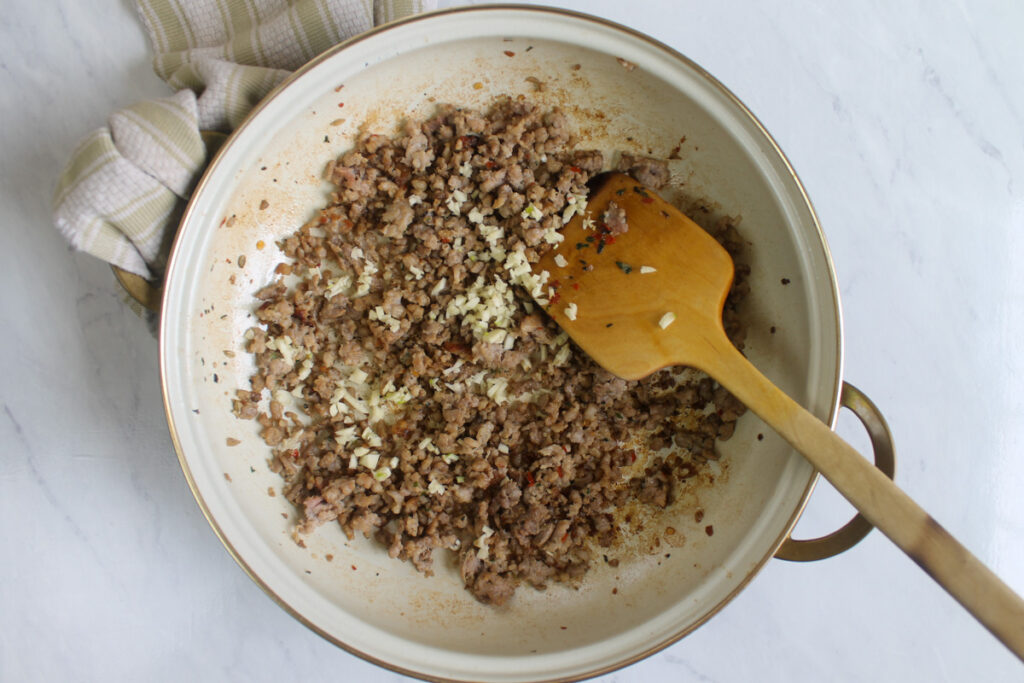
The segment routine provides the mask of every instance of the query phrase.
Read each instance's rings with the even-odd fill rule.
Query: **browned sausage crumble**
[[[454,551],[466,587],[483,603],[506,603],[521,582],[543,589],[551,581],[576,582],[619,531],[614,511],[630,498],[662,509],[714,453],[715,438],[728,438],[743,407],[707,376],[675,368],[632,383],[609,374],[577,349],[536,303],[551,295],[543,275],[531,274],[530,265],[561,239],[559,227],[575,213],[585,212],[587,180],[607,166],[601,152],[577,149],[565,115],[559,110],[542,111],[522,99],[501,99],[485,114],[443,105],[430,120],[409,122],[396,138],[370,134],[326,169],[335,189],[326,209],[278,245],[289,260],[276,268],[280,278],[257,292],[259,325],[248,332],[246,346],[257,366],[249,389],[236,392],[235,415],[260,422],[262,439],[274,450],[270,466],[285,479],[284,494],[301,511],[296,540],[324,522],[337,521],[350,539],[359,532],[384,544],[391,556],[410,561],[429,576],[435,548]],[[665,162],[623,155],[618,166],[656,189],[669,179]],[[741,268],[726,307],[726,326],[736,344],[743,342],[734,307],[745,291],[745,269]],[[707,226],[734,253],[741,242],[731,224]],[[626,223],[615,216],[609,230],[625,231]]]

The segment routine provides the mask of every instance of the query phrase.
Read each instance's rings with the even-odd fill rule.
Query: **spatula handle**
[[[702,368],[774,429],[812,464],[859,511],[958,601],[1024,662],[1024,601],[897,486],[829,428],[774,385],[726,340],[723,347]]]

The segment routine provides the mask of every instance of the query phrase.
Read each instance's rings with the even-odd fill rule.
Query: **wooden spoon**
[[[685,365],[705,371],[765,421],[815,466],[853,506],[917,563],[1023,661],[1024,657],[1024,601],[891,481],[825,425],[764,377],[728,340],[722,324],[722,309],[733,279],[733,263],[728,253],[705,231],[654,192],[624,174],[609,174],[590,196],[585,216],[575,215],[563,230],[564,241],[532,267],[535,275],[548,270],[554,294],[544,307],[554,320],[601,366],[624,379],[638,379],[669,365]],[[625,212],[629,231],[610,236],[601,220],[611,201]]]

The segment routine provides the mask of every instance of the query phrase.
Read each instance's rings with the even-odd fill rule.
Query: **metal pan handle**
[[[788,537],[775,553],[775,557],[784,560],[805,562],[825,559],[839,554],[851,548],[858,543],[874,528],[859,512],[852,520],[835,532],[815,539],[799,540]],[[840,398],[841,407],[851,410],[867,430],[872,445],[875,466],[892,480],[895,470],[895,456],[892,436],[888,426],[880,411],[864,394],[851,384],[844,382]]]

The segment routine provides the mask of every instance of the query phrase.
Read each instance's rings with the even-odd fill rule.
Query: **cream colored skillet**
[[[743,418],[711,470],[715,481],[686,490],[676,505],[647,523],[608,559],[597,564],[579,589],[520,590],[509,607],[498,610],[478,604],[463,588],[455,569],[440,561],[436,576],[427,579],[368,540],[350,541],[335,527],[323,527],[301,547],[290,537],[296,511],[280,495],[281,480],[265,466],[269,453],[252,424],[232,417],[230,400],[235,388],[245,388],[253,366],[242,349],[243,335],[252,324],[253,292],[272,278],[281,257],[274,242],[303,224],[327,199],[322,169],[363,132],[392,133],[404,116],[428,116],[439,101],[484,108],[497,94],[527,95],[543,106],[561,106],[577,127],[582,146],[667,157],[677,149],[672,167],[675,204],[701,201],[712,214],[740,216],[752,268],[747,355],[771,380],[821,421],[832,425],[842,396],[868,414],[870,405],[842,383],[842,335],[838,291],[830,255],[808,199],[784,157],[754,117],[720,84],[688,59],[654,40],[603,20],[541,8],[471,7],[397,23],[356,38],[311,62],[265,101],[221,149],[190,203],[169,265],[161,314],[161,374],[169,424],[183,470],[201,508],[230,553],[273,599],[313,630],[355,654],[400,672],[436,680],[518,681],[573,680],[614,670],[660,650],[701,626],[739,593],[779,550],[790,557],[807,554],[787,540],[817,477],[812,466],[753,416]],[[885,446],[884,421],[874,418],[874,432]]]

